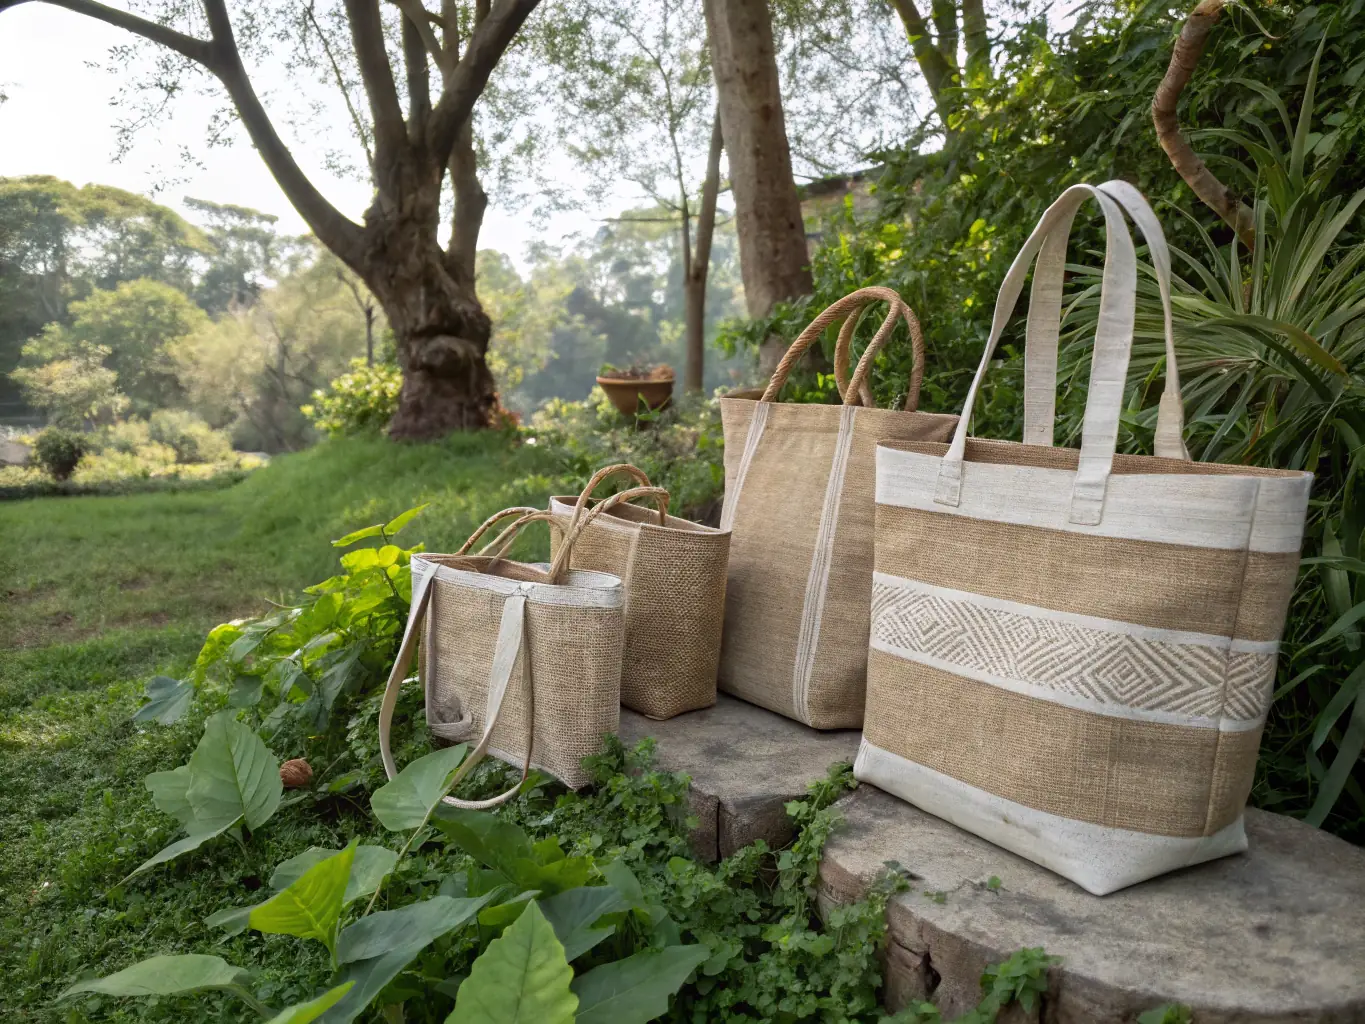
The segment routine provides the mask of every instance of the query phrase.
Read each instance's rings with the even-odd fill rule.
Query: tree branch
[[[430,149],[438,162],[444,163],[449,159],[462,123],[471,115],[475,101],[482,92],[493,69],[526,19],[538,4],[540,0],[498,0],[473,30],[463,56],[447,79],[442,94],[428,123],[428,140]]]
[[[126,11],[110,7],[92,0],[42,0],[50,5],[69,10],[126,30],[176,51],[185,57],[211,70],[215,70],[212,65],[213,55],[210,43]],[[17,6],[28,0],[0,0],[0,12]]]
[[[1247,248],[1252,248],[1255,237],[1254,212],[1212,173],[1180,132],[1177,116],[1178,101],[1201,56],[1210,33],[1221,14],[1225,0],[1201,0],[1187,18],[1174,47],[1167,71],[1156,91],[1152,104],[1153,119],[1159,141],[1175,169],[1198,197],[1232,227]]]
[[[224,85],[252,142],[283,192],[322,244],[354,268],[357,257],[356,248],[361,236],[360,227],[340,213],[316,188],[298,166],[256,95],[240,58],[224,0],[202,0],[212,36],[209,66]]]
[[[369,102],[376,143],[376,160],[381,172],[376,183],[383,187],[383,168],[402,145],[405,138],[404,121],[391,66],[389,62],[377,0],[345,0],[356,57]]]
[[[962,12],[963,32],[966,43],[966,67],[969,81],[973,81],[979,77],[989,75],[991,53],[987,17],[985,13],[983,0],[962,0]]]
[[[944,92],[950,85],[954,69],[932,43],[929,27],[915,5],[914,0],[890,0],[901,20],[914,55],[940,113],[944,113]]]

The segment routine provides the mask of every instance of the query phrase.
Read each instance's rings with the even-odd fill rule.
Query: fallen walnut
[[[280,777],[285,788],[300,788],[309,784],[313,776],[313,772],[307,761],[301,757],[284,762],[280,768]]]

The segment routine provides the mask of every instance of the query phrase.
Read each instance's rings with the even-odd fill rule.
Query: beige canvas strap
[[[1065,218],[1049,233],[1040,250],[1034,270],[1026,330],[1023,439],[1026,444],[1049,446],[1054,443],[1056,380],[1066,250],[1071,218]],[[1155,454],[1162,457],[1189,460],[1189,454],[1183,442],[1183,406],[1173,334],[1171,303],[1171,261],[1162,227],[1143,195],[1132,185],[1119,179],[1098,185],[1099,189],[1119,203],[1145,236],[1163,306],[1164,333],[1166,352],[1165,384],[1159,408],[1155,436]]]
[[[1104,496],[1115,453],[1133,331],[1136,287],[1136,259],[1132,240],[1118,203],[1105,192],[1091,185],[1070,186],[1046,211],[1009,268],[1000,289],[988,341],[952,441],[940,464],[935,502],[954,506],[960,503],[966,444],[972,411],[982,383],[991,365],[993,354],[1021,292],[1030,265],[1052,233],[1068,230],[1078,208],[1088,198],[1096,199],[1105,217],[1107,240],[1098,317],[1078,466],[1074,477],[1069,518],[1076,524],[1095,525],[1102,520]]]

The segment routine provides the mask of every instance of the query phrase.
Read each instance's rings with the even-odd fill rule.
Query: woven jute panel
[[[521,766],[528,739],[528,686],[533,688],[534,748],[530,763],[576,789],[592,780],[581,764],[583,758],[601,751],[604,735],[616,733],[619,723],[619,686],[624,625],[622,609],[539,603],[532,596],[525,608],[525,644],[515,666],[489,750],[500,758]],[[482,734],[489,673],[505,600],[504,595],[438,578],[433,583],[428,630],[421,648],[421,676],[428,695],[429,714],[439,722],[456,722],[465,714],[473,714],[475,736]]]
[[[954,416],[859,408],[854,416],[842,486],[835,494],[837,509],[824,553],[817,544],[843,417],[841,406],[769,403],[763,431],[740,487],[738,476],[756,405],[754,398],[730,396],[720,399],[725,448],[727,516],[732,516],[727,596],[719,680],[721,690],[819,729],[856,728],[863,722],[873,554],[875,448],[880,439],[937,440],[949,437],[957,420]],[[803,616],[813,615],[806,602],[817,557],[826,564],[828,574],[820,604],[813,663],[802,703],[795,682]]]
[[[1212,834],[1239,817],[1248,795],[1262,729],[1229,732],[1095,714],[1017,693],[873,650],[869,659],[868,698],[871,709],[863,734],[874,745],[998,796],[1046,812],[1099,825],[1159,835],[1193,837]]]
[[[662,719],[714,705],[726,591],[726,574],[731,534],[669,515],[661,526],[655,511],[621,503],[588,524],[573,546],[572,567],[614,574],[622,579],[625,597],[625,636],[621,678],[621,704],[650,718]],[[575,497],[551,498],[551,510],[567,527]],[[552,533],[552,546],[557,554],[558,533]]]

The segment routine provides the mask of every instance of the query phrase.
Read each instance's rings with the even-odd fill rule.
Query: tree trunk
[[[684,386],[687,391],[699,392],[703,390],[705,338],[705,315],[706,293],[720,179],[720,159],[723,147],[722,127],[718,108],[713,120],[707,166],[697,221],[695,250],[684,262],[684,311],[687,359]]]
[[[781,99],[768,0],[705,0],[704,4],[733,194],[746,305],[750,317],[765,317],[776,302],[810,294],[813,290],[806,237],[799,198],[794,181]]]

